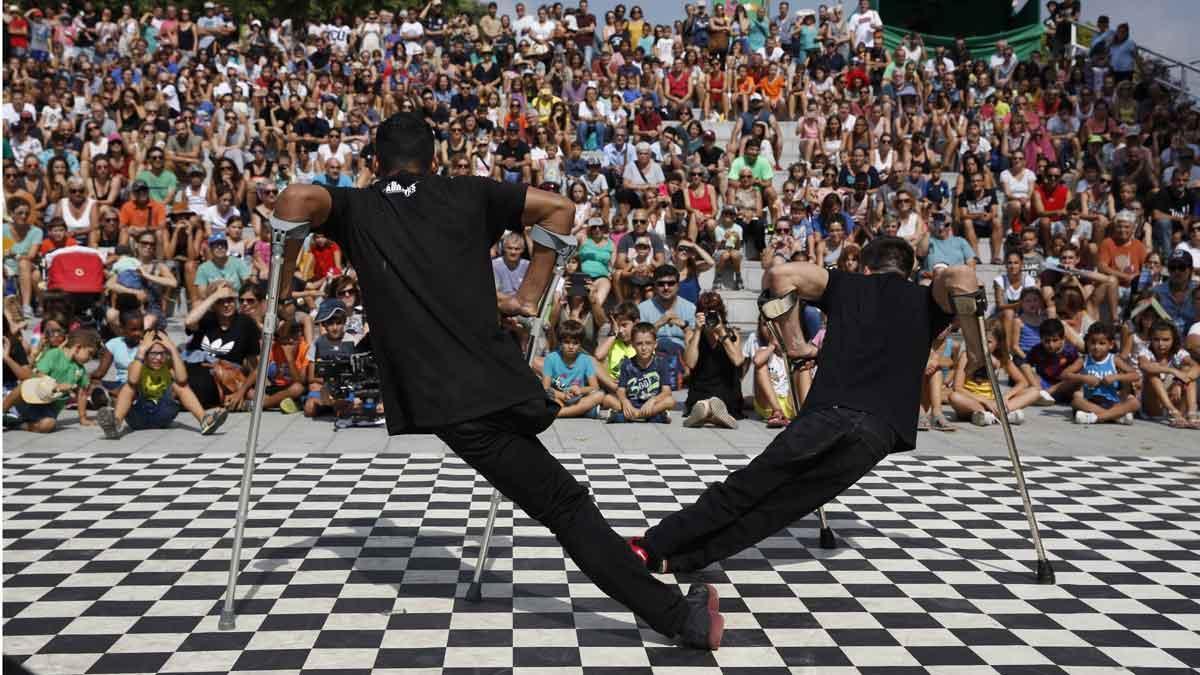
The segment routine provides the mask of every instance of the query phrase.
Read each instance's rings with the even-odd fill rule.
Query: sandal
[[[931,418],[931,425],[934,430],[945,432],[955,432],[956,428],[944,417],[940,415]]]
[[[1181,415],[1170,416],[1166,421],[1166,423],[1169,427],[1177,429],[1192,429],[1196,428],[1194,424]]]
[[[771,416],[766,422],[766,427],[773,429],[782,428],[786,427],[789,421],[785,416],[776,411]]]
[[[930,426],[930,420],[929,416],[923,415],[918,417],[917,430],[920,431],[929,431],[931,427]]]

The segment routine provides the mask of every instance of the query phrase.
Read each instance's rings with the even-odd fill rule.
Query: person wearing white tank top
[[[58,211],[60,216],[66,224],[68,231],[68,236],[78,239],[82,238],[84,245],[94,225],[99,223],[96,217],[96,200],[87,197],[86,185],[82,178],[75,176],[67,181],[67,196],[60,201]]]

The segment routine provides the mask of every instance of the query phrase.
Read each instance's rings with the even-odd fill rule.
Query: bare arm
[[[945,269],[934,278],[932,286],[933,298],[944,311],[952,315],[957,314],[960,318],[960,324],[968,354],[968,369],[972,372],[984,363],[984,343],[974,314],[959,314],[956,310],[951,296],[973,294],[979,286],[974,269],[964,264]]]
[[[574,221],[575,204],[567,198],[557,194],[534,188],[528,188],[522,220],[524,225],[541,224],[547,229],[559,234],[569,235]],[[535,245],[532,249],[531,263],[513,301],[514,305],[505,309],[505,313],[520,313],[531,316],[537,313],[538,305],[550,282],[556,260],[556,251]]]

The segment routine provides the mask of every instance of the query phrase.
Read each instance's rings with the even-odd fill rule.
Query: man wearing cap
[[[274,222],[298,232],[288,240],[283,277],[289,278],[306,229],[319,228],[342,246],[359,275],[378,364],[389,434],[434,433],[505,496],[555,534],[567,555],[601,590],[629,608],[655,630],[694,648],[717,649],[724,629],[715,587],[697,583],[685,599],[674,586],[657,582],[606,523],[587,492],[536,439],[553,422],[560,406],[548,397],[515,344],[498,323],[496,314],[534,316],[551,280],[556,241],[573,242],[574,205],[564,197],[536,189],[469,176],[451,178],[434,175],[434,137],[421,116],[401,112],[385,120],[376,130],[373,174],[382,177],[368,188],[347,189],[291,184],[278,199]],[[546,243],[533,250],[531,265],[515,295],[498,304],[487,251],[504,230],[518,231],[539,222],[533,236]]]
[[[204,298],[211,294],[216,287],[215,282],[224,281],[232,288],[235,293],[240,292],[244,281],[251,276],[249,267],[243,259],[229,256],[228,249],[228,242],[224,234],[214,234],[208,238],[208,248],[210,255],[210,259],[198,267],[195,278],[195,284],[199,292],[199,297]]]
[[[665,182],[665,177],[660,164],[655,160],[650,143],[643,141],[638,143],[635,148],[636,158],[633,162],[627,163],[622,177],[624,190],[640,190],[650,186],[656,188]]]
[[[498,159],[493,170],[493,178],[510,183],[522,183],[527,185],[531,183],[531,171],[530,148],[520,136],[520,126],[517,121],[508,122],[503,141],[497,145],[496,155]]]
[[[128,244],[129,239],[147,231],[153,231],[159,242],[157,254],[160,258],[165,256],[166,234],[166,210],[163,203],[151,198],[149,187],[143,179],[136,179],[131,183],[130,190],[131,198],[124,203],[119,212],[119,219],[122,232],[121,243]]]
[[[749,98],[749,109],[740,115],[740,124],[734,125],[729,148],[731,152],[735,151],[740,145],[742,139],[751,136],[755,124],[761,123],[767,126],[767,138],[771,145],[776,159],[782,156],[781,140],[783,136],[777,119],[770,109],[765,106],[763,97],[761,93],[755,92]]]
[[[1135,216],[1133,211],[1125,209],[1117,213],[1105,239],[1100,243],[1096,266],[1098,271],[1113,278],[1116,281],[1094,292],[1116,294],[1116,299],[1110,299],[1110,307],[1118,307],[1118,301],[1128,300],[1132,281],[1140,276],[1142,266],[1147,256],[1147,251],[1142,241],[1133,237]]]
[[[355,350],[354,342],[346,338],[345,330],[348,313],[344,304],[338,298],[325,298],[319,305],[315,319],[322,332],[309,347],[307,376],[308,392],[303,409],[306,417],[315,417],[348,402],[333,399],[324,387],[324,380],[316,374],[317,362],[338,361],[348,361]]]
[[[1198,283],[1192,278],[1195,272],[1193,255],[1185,250],[1176,248],[1167,259],[1167,279],[1153,288],[1156,297],[1175,325],[1181,336],[1186,335],[1190,326],[1197,320],[1196,309],[1193,299]]]

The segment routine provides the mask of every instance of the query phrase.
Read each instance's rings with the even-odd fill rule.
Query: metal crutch
[[[982,287],[972,294],[952,296],[956,311],[961,316],[968,313],[973,313],[977,322],[979,332],[980,348],[985,355],[984,359],[994,398],[999,411],[999,421],[1004,434],[1017,485],[1023,504],[1037,558],[1037,581],[1041,584],[1055,584],[1055,577],[1053,568],[1045,553],[1023,471],[996,370],[987,349],[987,331],[985,319],[988,305],[986,293]]]
[[[540,226],[534,226],[530,236],[535,244],[554,250],[557,256],[551,282],[543,293],[538,303],[538,313],[536,317],[531,317],[524,324],[528,326],[530,334],[526,352],[527,363],[532,367],[534,360],[546,343],[546,323],[542,318],[553,289],[557,288],[563,276],[566,263],[574,253],[578,245],[577,241],[572,237],[553,232]],[[470,602],[480,602],[482,598],[482,585],[481,580],[488,558],[489,549],[495,522],[502,499],[501,493],[493,487],[490,499],[490,506],[480,543],[480,547],[472,578],[464,598]]]
[[[775,321],[787,315],[798,303],[793,295],[771,301],[764,295],[759,298],[760,311],[767,320],[766,325],[776,342],[779,351],[787,364],[789,379],[789,388],[794,410],[798,415],[802,405],[799,391],[795,384],[796,368],[798,364],[787,357],[782,331]],[[819,536],[819,546],[824,549],[833,549],[837,547],[836,538],[828,522],[824,508],[820,506],[817,510],[820,523]]]
[[[241,563],[241,548],[248,511],[256,449],[259,435],[268,366],[277,319],[280,280],[283,266],[285,242],[291,238],[302,239],[307,233],[307,223],[294,223],[272,217],[271,260],[269,275],[266,313],[264,317],[260,356],[257,370],[250,425],[245,449],[239,501],[232,548],[228,581],[218,625],[219,630],[231,630],[235,628],[234,600],[236,592],[237,577]]]

